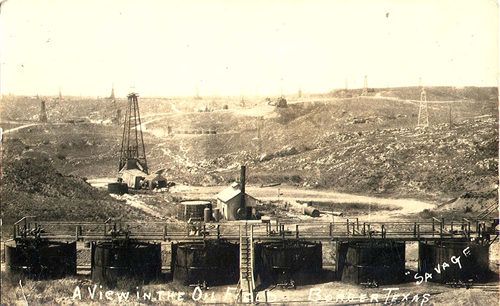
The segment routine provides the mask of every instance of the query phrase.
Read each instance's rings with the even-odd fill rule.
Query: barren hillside
[[[303,188],[329,189],[351,193],[429,199],[444,202],[456,198],[463,199],[465,194],[486,194],[486,199],[496,200],[498,161],[498,108],[496,88],[461,88],[428,88],[430,126],[425,129],[417,128],[418,105],[419,93],[419,88],[378,89],[367,97],[339,98],[340,92],[300,98],[290,97],[288,108],[277,108],[266,104],[264,96],[247,98],[244,106],[240,99],[215,97],[198,100],[182,98],[139,98],[148,163],[152,170],[164,168],[170,181],[195,185],[223,185],[237,177],[240,162],[248,165],[248,182],[253,183],[283,183]],[[28,124],[36,124],[4,135],[3,184],[4,215],[18,215],[13,208],[23,206],[19,201],[41,203],[57,198],[66,203],[109,201],[109,197],[99,194],[96,201],[77,197],[83,183],[79,177],[95,178],[116,177],[122,127],[115,121],[117,108],[125,115],[125,101],[121,99],[114,102],[108,99],[47,99],[48,124],[37,124],[40,100],[34,98],[4,97],[2,103],[1,126],[6,130]],[[41,177],[21,174],[34,173],[31,165],[43,170],[35,170],[65,179],[47,183],[57,187],[40,187]],[[200,107],[210,111],[199,112]],[[42,210],[43,204],[35,204]],[[108,214],[120,216],[120,212]]]

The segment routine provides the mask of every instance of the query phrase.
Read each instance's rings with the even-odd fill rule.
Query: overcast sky
[[[498,85],[498,8],[495,0],[438,0],[296,1],[229,1],[201,1],[51,0],[7,0],[1,6],[1,90],[2,94],[56,95],[60,87],[63,95],[108,96],[113,82],[117,95],[123,96],[133,88],[143,96],[194,95],[197,86],[201,95],[279,95],[281,88],[287,93],[296,93],[300,87],[305,92],[326,92],[335,88],[344,88],[346,79],[350,88],[362,87],[364,75],[368,76],[369,87],[416,86],[421,75],[424,85],[493,86]]]

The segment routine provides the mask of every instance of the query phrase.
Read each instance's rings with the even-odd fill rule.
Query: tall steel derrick
[[[147,174],[148,170],[143,137],[141,121],[139,112],[138,97],[137,93],[130,93],[128,96],[128,101],[125,118],[124,119],[124,126],[121,146],[121,150],[119,164],[119,171],[129,169],[137,169]]]

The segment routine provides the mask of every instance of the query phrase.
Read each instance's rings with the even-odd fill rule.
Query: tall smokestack
[[[248,214],[245,201],[245,174],[246,166],[242,165],[241,167],[240,180],[241,200],[240,204],[240,208],[244,213],[244,219],[248,219]]]

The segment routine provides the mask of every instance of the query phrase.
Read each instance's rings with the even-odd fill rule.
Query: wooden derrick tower
[[[124,122],[124,126],[121,146],[121,150],[119,164],[119,171],[133,169],[137,169],[147,174],[148,174],[148,170],[142,131],[141,121],[139,112],[138,97],[137,93],[130,93],[128,96],[128,102]]]

